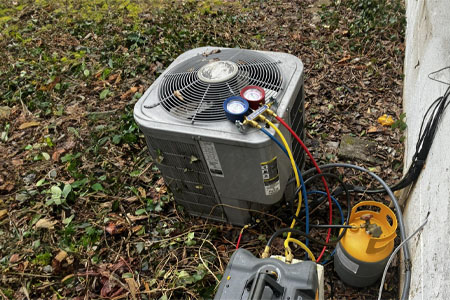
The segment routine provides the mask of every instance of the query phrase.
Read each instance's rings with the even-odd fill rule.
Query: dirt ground
[[[215,1],[36,0],[8,0],[0,2],[0,162],[0,298],[9,299],[189,299],[211,298],[234,250],[241,228],[189,216],[173,200],[159,171],[150,158],[143,137],[133,120],[133,106],[146,89],[178,55],[189,49],[207,45],[265,50],[291,53],[303,60],[305,73],[306,143],[319,163],[346,161],[368,167],[392,185],[401,178],[403,162],[403,140],[402,89],[405,21],[402,1],[313,0],[301,1]],[[343,284],[335,274],[332,262],[325,265],[325,299],[372,299],[377,295],[378,283],[368,288],[355,289]],[[265,242],[273,231],[290,223],[290,215],[279,213],[280,220],[269,218],[244,232],[240,245],[257,255],[262,252]],[[376,143],[376,162],[342,157],[338,152],[339,144],[345,134]],[[398,262],[394,261],[387,278],[383,298],[397,298],[399,277]],[[347,182],[363,185],[374,184],[360,174],[338,170]],[[384,127],[376,120],[384,114],[391,115],[395,124]],[[326,222],[327,206],[314,213],[315,221]],[[276,241],[273,252],[283,253],[281,239]],[[353,204],[369,196],[353,196]],[[313,231],[316,237],[324,237],[324,231]],[[271,213],[281,212],[283,207],[278,205]],[[311,246],[316,254],[321,247]],[[313,166],[307,161],[305,169]],[[374,196],[384,202],[383,196]]]

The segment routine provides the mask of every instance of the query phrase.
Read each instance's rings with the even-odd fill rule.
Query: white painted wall
[[[444,115],[424,169],[407,202],[405,212],[405,223],[408,235],[412,233],[426,217],[428,211],[430,211],[430,219],[423,232],[409,242],[412,259],[412,279],[410,299],[450,299],[450,144],[450,111]],[[416,144],[422,118],[429,105],[438,97],[444,94],[447,86],[428,79],[427,75],[431,72],[450,65],[450,0],[406,0],[407,13],[404,100],[404,109],[406,113],[408,128],[405,161],[405,169],[409,166]],[[440,80],[450,82],[450,71],[446,71],[439,76]]]

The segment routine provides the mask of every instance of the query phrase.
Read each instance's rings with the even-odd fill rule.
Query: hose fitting
[[[243,125],[248,125],[255,128],[260,129],[261,127],[258,123],[257,121],[253,120],[251,120],[245,119],[243,123]]]
[[[261,254],[261,258],[268,258],[270,255],[270,247],[268,246],[266,246],[263,253]]]
[[[265,112],[267,112],[267,114],[274,117],[275,119],[277,116],[277,114],[275,112],[268,108]]]
[[[291,264],[294,258],[294,254],[293,256],[292,251],[290,248],[291,247],[286,247],[285,252],[285,263],[290,264]]]
[[[263,122],[266,122],[267,120],[267,119],[264,115],[260,114],[258,117],[259,120]]]

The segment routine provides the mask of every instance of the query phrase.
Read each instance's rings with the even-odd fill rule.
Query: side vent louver
[[[220,220],[224,220],[223,211],[217,200],[214,190],[207,173],[207,169],[195,144],[191,144],[155,138],[149,138],[148,143],[154,156],[158,161],[157,165],[163,175],[165,181],[179,203],[185,207],[191,214],[215,218]]]

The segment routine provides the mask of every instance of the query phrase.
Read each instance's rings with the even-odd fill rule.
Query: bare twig
[[[37,274],[29,273],[11,272],[7,271],[9,272],[4,272],[1,274],[8,275],[16,275],[29,277],[44,278],[57,278],[60,276],[47,275]]]
[[[202,262],[204,266],[215,279],[218,285],[220,282],[220,281],[216,276],[209,268],[208,266],[204,261],[201,254],[201,249],[203,245],[207,239],[212,229],[208,232],[208,233],[206,237],[204,238],[202,243],[198,251],[199,257]]]
[[[8,300],[10,299],[6,297],[6,296],[2,291],[2,289],[0,289],[0,296],[2,296],[3,300]]]

